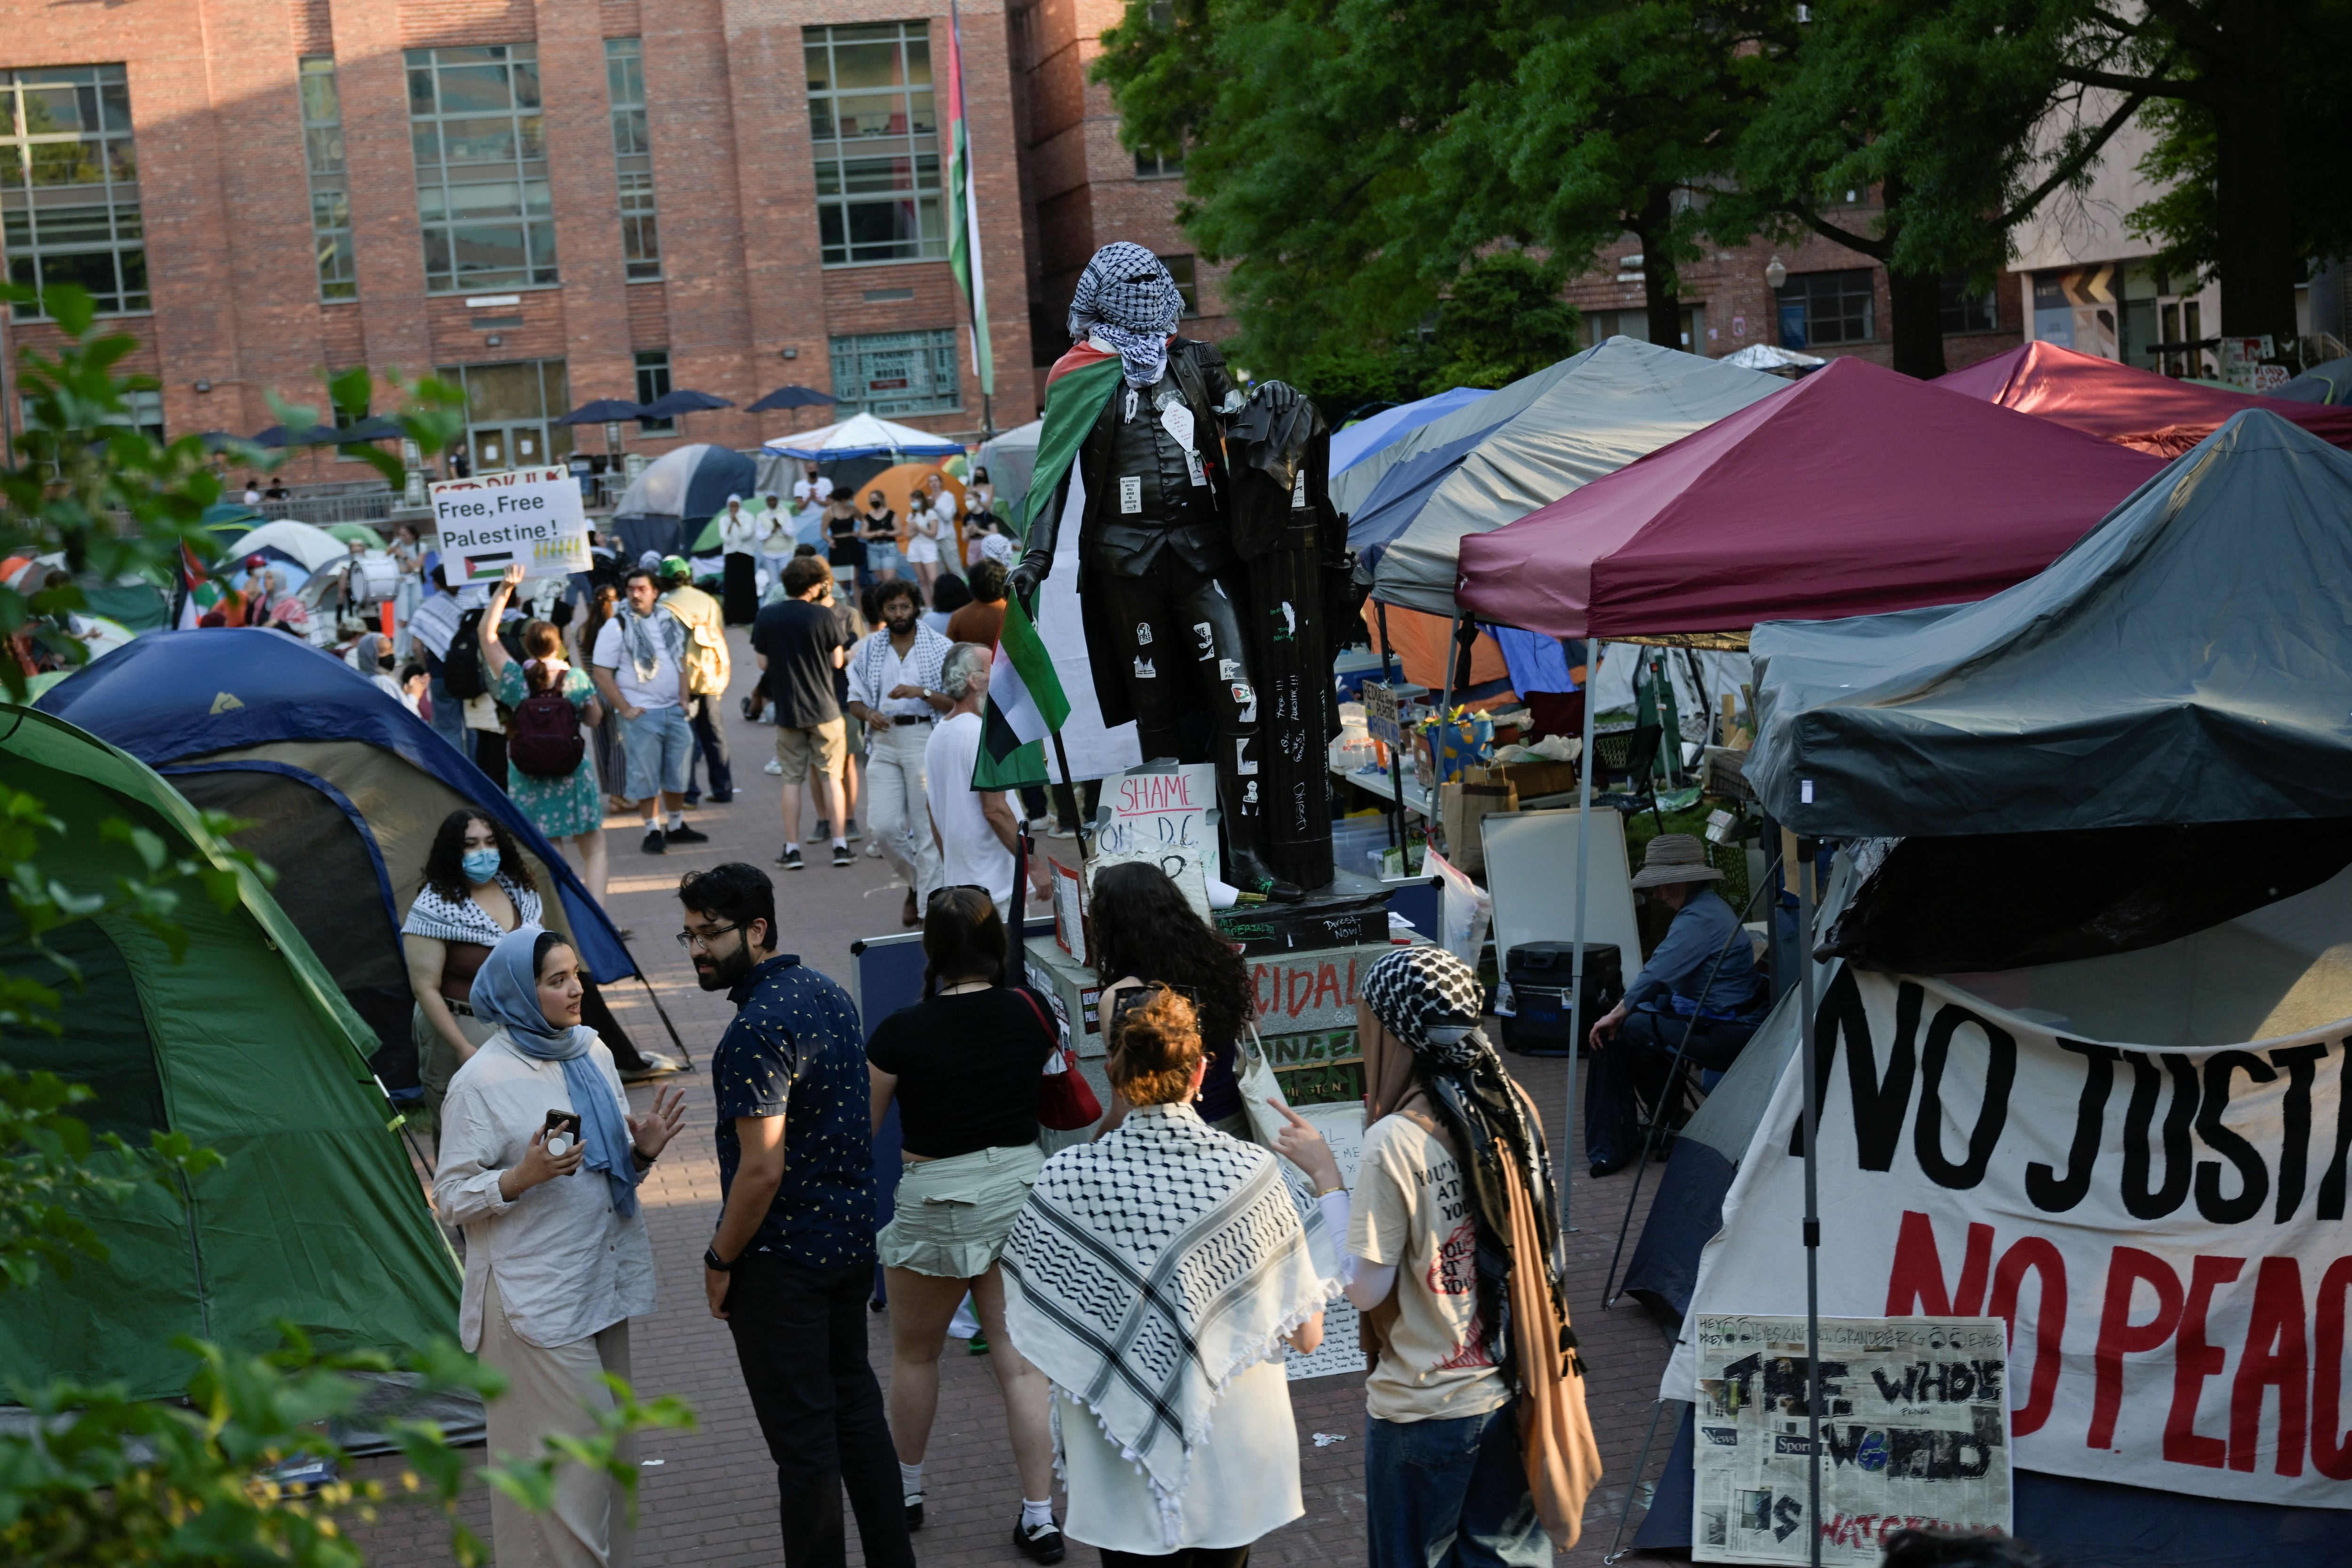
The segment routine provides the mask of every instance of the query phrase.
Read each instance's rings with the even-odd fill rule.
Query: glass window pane
[[[331,60],[322,64],[315,59],[306,59],[302,65],[299,86],[305,119],[315,123],[340,120],[339,97]]]
[[[908,95],[909,109],[908,121],[910,131],[919,133],[935,133],[938,128],[933,95],[927,91],[919,91]]]
[[[411,51],[412,68],[408,73],[410,109],[412,115],[436,112],[436,100],[434,89],[434,73],[429,69],[415,69],[414,61],[419,51]]]
[[[922,24],[907,24],[907,29],[910,35],[905,46],[907,59],[907,78],[911,85],[928,85],[932,81],[929,41]]]
[[[539,72],[534,59],[517,62],[511,68],[514,100],[518,106],[525,108],[539,108],[541,102]]]
[[[22,93],[26,134],[50,134],[98,128],[84,121],[79,92],[71,87],[27,86]]]
[[[445,120],[441,126],[446,161],[451,163],[503,162],[511,163],[518,156],[520,148],[517,121],[513,118]]]
[[[511,109],[513,102],[507,67],[496,66],[441,67],[436,73],[441,112],[457,114]]]
[[[527,263],[523,225],[453,224],[449,230],[452,250],[459,273],[520,271]]]
[[[835,90],[902,85],[900,49],[895,43],[837,45],[834,47]]]
[[[37,186],[58,186],[104,183],[104,142],[95,138],[85,141],[60,141],[32,143],[27,150],[31,164],[31,182]]]
[[[820,92],[830,90],[832,84],[829,50],[822,45],[811,45],[804,49],[804,62],[808,91]]]
[[[110,131],[129,132],[132,128],[127,86],[117,83],[101,87],[100,95],[103,111],[105,128]]]
[[[437,167],[440,162],[437,126],[429,121],[412,125],[412,147],[414,160],[420,170]]]
[[[133,139],[126,136],[110,138],[106,143],[110,178],[116,183],[135,183],[139,175]]]

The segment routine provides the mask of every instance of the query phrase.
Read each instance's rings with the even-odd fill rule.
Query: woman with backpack
[[[603,828],[604,805],[595,766],[581,727],[598,726],[604,712],[589,674],[566,662],[561,632],[551,623],[535,619],[525,623],[520,636],[527,658],[516,662],[495,635],[509,598],[525,573],[520,562],[509,566],[478,624],[478,633],[487,682],[499,705],[509,713],[506,726],[509,795],[538,829],[551,841],[568,841],[581,865],[583,882],[601,905],[606,895],[608,867]]]

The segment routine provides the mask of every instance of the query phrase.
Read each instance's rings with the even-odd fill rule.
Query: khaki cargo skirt
[[[877,1238],[881,1264],[934,1277],[970,1280],[985,1273],[995,1261],[1044,1163],[1045,1155],[1035,1145],[991,1147],[951,1157],[907,1165],[897,1189],[894,1218]]]

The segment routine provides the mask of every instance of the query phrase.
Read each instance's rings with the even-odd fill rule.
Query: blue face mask
[[[493,878],[501,864],[502,857],[499,849],[494,847],[466,852],[462,859],[462,868],[469,881],[476,883],[487,883]]]

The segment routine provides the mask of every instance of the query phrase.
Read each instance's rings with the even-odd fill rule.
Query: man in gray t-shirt
[[[855,862],[845,839],[847,817],[842,788],[846,752],[844,721],[836,695],[835,674],[846,658],[839,621],[824,601],[832,582],[830,569],[814,555],[794,557],[784,568],[782,598],[761,609],[752,627],[751,642],[776,723],[776,757],[782,774],[782,810],[786,839],[776,862],[791,872],[803,868],[799,845],[803,787],[815,763],[824,817],[833,827],[833,864],[845,868]]]

